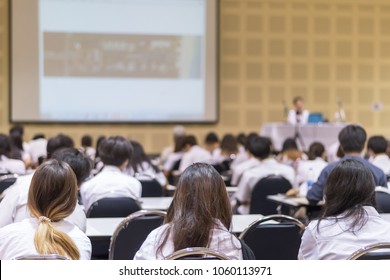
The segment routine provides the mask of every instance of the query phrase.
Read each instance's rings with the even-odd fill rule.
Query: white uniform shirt
[[[364,207],[368,215],[368,221],[362,228],[362,229],[354,233],[345,230],[348,228],[348,221],[340,218],[336,223],[335,218],[329,218],[321,221],[319,231],[317,231],[317,225],[318,221],[312,221],[307,227],[302,237],[301,245],[299,250],[298,259],[303,260],[346,260],[352,253],[361,248],[368,245],[379,242],[390,242],[390,223],[382,219],[375,209],[375,208],[368,206]]]
[[[164,236],[164,233],[169,225],[170,224],[166,224],[154,230],[150,233],[134,257],[135,260],[159,260],[163,259],[167,257],[174,252],[174,246],[172,236],[169,236],[165,245],[162,250],[162,254],[157,252],[158,247]],[[217,222],[219,223],[218,227],[213,229],[210,244],[208,248],[215,250],[226,255],[232,259],[238,260],[242,260],[243,256],[242,255],[241,245],[238,239],[224,227],[220,221]]]
[[[47,154],[47,139],[41,138],[33,140],[29,141],[31,142],[25,143],[24,150],[30,154],[31,158],[34,163],[38,163],[38,161],[39,157],[43,157],[46,158]]]
[[[27,206],[28,194],[33,174],[18,177],[18,178],[14,185],[8,188],[4,198],[0,203],[0,228],[12,223],[19,222],[27,218],[31,218],[30,212],[28,210]],[[77,204],[75,209],[72,214],[64,219],[67,221],[75,225],[84,232],[86,232],[86,216],[84,212],[83,207]]]
[[[194,163],[199,162],[207,163],[211,163],[212,159],[212,156],[210,152],[203,148],[199,146],[196,145],[191,147],[189,151],[185,152],[181,160],[179,170],[181,173],[189,166]]]
[[[256,167],[260,165],[261,163],[261,161],[254,157],[252,157],[247,160],[233,167],[231,167],[232,173],[231,184],[233,185],[237,185],[239,182],[243,173],[248,170]]]
[[[141,197],[142,189],[141,183],[136,179],[128,175],[123,173],[118,167],[112,166],[105,166],[99,174],[87,181],[82,184],[80,188],[80,193],[82,201],[83,202],[85,211],[87,212],[90,206],[99,199],[111,197],[131,197],[129,198],[137,199]]]
[[[279,175],[283,177],[293,184],[295,176],[295,172],[293,168],[289,166],[282,164],[278,162],[273,158],[269,158],[261,161],[260,165],[244,172],[240,181],[237,187],[237,191],[233,196],[242,202],[248,201],[249,203],[251,197],[252,191],[257,182],[261,179],[270,175]],[[249,214],[250,205],[239,205],[238,211],[242,214]]]
[[[305,196],[307,192],[307,181],[311,179],[314,182],[312,183],[316,182],[322,170],[326,167],[328,163],[324,160],[319,157],[314,160],[302,160],[298,162],[297,172],[294,186],[299,186],[300,190],[300,195]]]
[[[171,153],[167,158],[163,165],[163,168],[161,168],[165,171],[172,171],[172,170],[177,162],[182,159],[182,158],[184,154],[183,152],[178,152],[174,153]]]
[[[238,153],[237,152],[236,158],[232,161],[231,166],[230,164],[231,169],[235,168],[236,166],[250,159],[250,157],[247,151],[245,151],[241,146]]]
[[[381,154],[374,157],[375,158],[370,158],[369,161],[374,165],[381,169],[382,169],[385,174],[390,174],[390,157],[385,154]]]
[[[0,229],[0,260],[9,260],[21,256],[34,254],[38,254],[34,245],[34,236],[39,223],[38,219],[33,218],[29,219],[26,219],[21,222],[11,224]],[[91,242],[84,232],[83,232],[77,227],[66,221],[61,221],[56,223],[52,223],[53,226],[66,233],[71,238],[78,248],[80,253],[80,260],[90,260],[91,256]]]
[[[24,162],[21,160],[14,159],[10,159],[3,155],[0,158],[0,172],[5,173],[11,173],[15,174],[22,175],[26,173],[26,168]]]
[[[127,174],[138,179],[139,180],[149,180],[153,179],[157,180],[160,184],[162,186],[166,186],[167,182],[167,180],[164,174],[160,171],[156,172],[154,168],[147,162],[145,161],[146,162],[142,162],[141,167],[138,167],[138,171],[139,172],[135,173],[132,167],[126,169],[125,172]]]
[[[304,109],[300,115],[297,115],[296,110],[289,110],[287,122],[294,125],[297,124],[307,124],[308,122],[309,115],[309,111]]]

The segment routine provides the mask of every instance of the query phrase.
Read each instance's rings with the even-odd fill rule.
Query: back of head
[[[45,135],[42,133],[38,133],[34,135],[32,139],[32,140],[45,139]]]
[[[338,136],[339,141],[341,147],[345,154],[346,153],[360,153],[363,151],[367,137],[366,131],[361,126],[357,125],[348,125],[341,130]]]
[[[259,136],[255,136],[257,137],[252,138],[249,144],[248,149],[249,147],[249,152],[255,157],[261,160],[263,160],[269,157],[271,153],[271,148],[272,144],[269,138]]]
[[[198,145],[198,143],[196,137],[193,135],[188,135],[184,138],[183,143],[183,147],[187,146],[188,145],[192,147],[193,146]]]
[[[388,141],[382,136],[373,136],[371,137],[370,137],[367,143],[367,149],[372,151],[375,154],[382,154],[386,153],[388,144]]]
[[[9,134],[17,134],[21,135],[22,139],[24,134],[24,129],[22,125],[14,125],[16,126],[12,126],[9,131]]]
[[[73,148],[74,146],[74,142],[72,138],[67,135],[62,134],[58,134],[58,135],[49,139],[47,143],[47,158],[50,159],[53,153],[57,150],[63,148]]]
[[[225,185],[219,173],[210,165],[203,163],[195,163],[187,168],[182,174],[177,186],[172,203],[167,212],[165,223],[172,224],[159,248],[160,251],[166,243],[169,233],[173,234],[174,250],[183,249],[187,247],[207,247],[210,240],[210,235],[218,219],[226,228],[230,227],[232,216],[232,212]]]
[[[105,139],[100,143],[98,148],[100,157],[102,161],[105,165],[110,165],[120,167],[124,163],[131,158],[133,153],[133,149],[131,143],[125,138],[121,136],[115,136],[113,137],[109,137]]]
[[[83,137],[82,135],[81,142],[81,146],[84,147],[92,147],[92,141],[93,141],[91,136],[89,135],[84,135]]]
[[[352,217],[352,222],[350,228],[354,230],[364,225],[366,221],[364,217],[365,213],[363,206],[375,206],[375,182],[372,174],[369,168],[365,167],[364,164],[354,159],[345,159],[340,161],[330,173],[326,182],[325,193],[326,200],[323,212],[322,218],[340,215],[343,214],[345,218]]]
[[[152,164],[152,163],[150,159],[145,152],[143,147],[139,142],[135,141],[130,141],[131,144],[133,148],[133,153],[130,159],[129,160],[129,166],[133,169],[135,173],[140,172],[141,172],[143,167],[142,164],[146,162],[147,163],[157,172],[158,168]]]
[[[310,145],[308,153],[309,160],[313,160],[315,159],[323,156],[325,152],[325,148],[323,144],[319,142],[314,142]]]
[[[0,156],[2,156],[3,155],[8,157],[11,150],[11,144],[9,136],[8,136],[4,134],[0,134]]]
[[[77,202],[77,186],[75,174],[67,163],[56,160],[49,160],[41,165],[34,174],[29,191],[27,204],[32,216],[38,218],[40,221],[34,238],[34,242],[36,249],[39,254],[58,254],[67,256],[73,259],[79,259],[80,255],[77,247],[68,235],[55,227],[51,222],[58,222],[69,216],[75,209]]]
[[[287,138],[283,143],[282,148],[282,152],[288,151],[291,150],[298,150],[298,146],[294,138]]]
[[[63,148],[54,152],[51,158],[60,161],[67,163],[72,169],[76,176],[78,187],[89,177],[92,167],[92,163],[90,159],[84,154],[77,149],[73,148]]]
[[[209,132],[206,136],[204,141],[206,145],[207,144],[212,144],[219,143],[219,139],[217,134],[214,132]]]
[[[229,154],[236,154],[238,151],[238,145],[237,140],[235,136],[231,134],[226,134],[222,139],[220,146],[222,152]]]
[[[258,137],[259,135],[258,133],[252,132],[251,133],[250,132],[246,138],[245,149],[245,150],[249,151],[250,141],[251,143],[252,139],[254,139]]]
[[[247,136],[246,137],[245,133],[239,133],[236,138],[239,145],[243,146],[244,147],[246,146]]]

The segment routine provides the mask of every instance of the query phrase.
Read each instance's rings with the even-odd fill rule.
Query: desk
[[[321,123],[317,124],[312,124],[300,125],[298,128],[303,140],[306,149],[308,149],[309,145],[314,142],[317,141],[321,142],[326,148],[338,141],[338,133],[348,124],[342,123]],[[294,137],[295,133],[295,126],[290,124],[284,123],[269,123],[262,126],[260,133],[263,136],[272,138],[273,145],[276,150],[281,151],[284,140],[289,137]]]
[[[87,218],[87,228],[86,233],[88,237],[96,238],[97,237],[111,237],[114,232],[116,228],[119,224],[124,218]],[[260,215],[255,215],[233,215],[232,222],[232,232],[237,233],[241,233],[248,225],[264,216]]]
[[[309,206],[309,204],[308,200],[304,197],[300,196],[288,197],[283,194],[277,194],[275,195],[268,195],[267,198],[269,200],[278,203],[276,204],[285,205],[291,207],[298,207],[305,206]],[[318,203],[318,206],[322,206],[323,205],[323,201],[322,201]]]
[[[141,204],[141,208],[147,210],[163,210],[163,211],[167,210],[171,203],[173,198],[171,197],[141,197],[139,200]]]

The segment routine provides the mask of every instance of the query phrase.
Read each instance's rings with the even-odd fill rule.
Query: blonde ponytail
[[[80,253],[76,245],[69,235],[53,226],[52,222],[59,222],[71,214],[75,209],[77,202],[77,187],[76,178],[74,173],[68,164],[55,160],[51,160],[39,166],[33,177],[29,192],[28,201],[28,207],[32,215],[37,218],[39,222],[34,238],[34,244],[36,249],[39,254],[57,254],[62,255],[74,260],[80,259]]]
[[[39,254],[57,254],[65,256],[73,260],[77,260],[80,259],[80,253],[77,247],[70,237],[65,233],[59,230],[52,226],[51,222],[42,222],[42,220],[39,224],[34,237],[34,244],[36,249]]]

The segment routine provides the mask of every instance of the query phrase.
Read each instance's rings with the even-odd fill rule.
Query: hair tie
[[[51,219],[47,218],[49,217],[44,216],[40,216],[39,219],[40,222],[44,222],[51,223]]]

